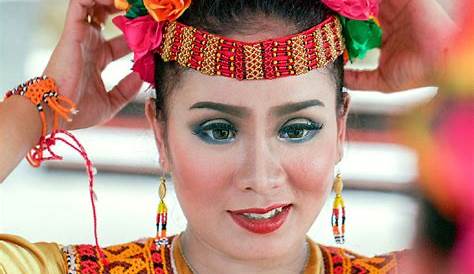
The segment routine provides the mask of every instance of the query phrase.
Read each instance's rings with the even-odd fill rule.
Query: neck
[[[189,228],[181,234],[179,238],[181,251],[187,265],[194,274],[215,274],[226,273],[230,274],[239,273],[277,274],[296,273],[303,273],[310,253],[308,245],[304,237],[301,241],[293,247],[289,247],[284,253],[276,257],[268,257],[264,259],[248,260],[239,259],[228,255],[220,251],[198,238]]]

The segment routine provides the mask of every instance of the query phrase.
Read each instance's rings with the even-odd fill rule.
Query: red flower
[[[123,33],[129,47],[134,52],[134,60],[133,71],[137,72],[143,80],[154,85],[154,65],[153,52],[161,45],[163,36],[162,32],[163,30],[163,23],[157,22],[149,15],[147,16],[143,16],[132,20],[127,18],[124,16],[118,16],[113,19],[113,23],[124,32]]]
[[[359,20],[367,20],[371,17],[377,17],[379,9],[379,0],[322,0],[323,3],[328,7],[341,15],[350,19]]]

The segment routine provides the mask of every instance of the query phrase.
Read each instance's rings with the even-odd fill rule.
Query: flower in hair
[[[368,20],[372,17],[377,17],[379,9],[379,0],[322,0],[322,3],[342,16],[350,19],[357,20]]]
[[[122,31],[129,47],[134,52],[134,64],[132,70],[138,73],[143,81],[154,84],[154,51],[161,45],[163,38],[163,28],[166,21],[175,21],[190,5],[192,0],[114,0],[115,8],[126,11],[125,16],[118,16],[113,19],[113,23]]]
[[[118,16],[113,19],[113,23],[123,32],[128,45],[134,54],[134,60],[133,71],[137,72],[143,80],[150,83],[154,83],[154,62],[153,51],[161,45],[163,36],[163,29],[164,23],[155,21],[150,15],[146,16],[142,16],[132,20],[124,16]]]
[[[340,20],[343,27],[343,32],[346,45],[346,51],[348,58],[352,61],[356,58],[363,59],[369,50],[376,48],[380,48],[382,43],[382,30],[376,17],[377,17],[379,10],[379,4],[380,0],[321,0],[327,7],[339,14]]]
[[[183,13],[191,4],[191,0],[143,0],[143,3],[146,8],[151,16],[158,22],[167,20],[169,21],[173,21],[180,17]]]
[[[117,9],[122,10],[128,10],[130,7],[130,5],[127,0],[114,0],[114,4]]]

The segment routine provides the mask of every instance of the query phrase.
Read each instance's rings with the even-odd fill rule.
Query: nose
[[[284,184],[285,176],[284,170],[281,164],[282,155],[279,154],[272,146],[272,142],[266,139],[264,132],[255,135],[252,139],[248,140],[243,147],[244,151],[243,155],[245,155],[242,160],[236,180],[240,190],[245,191],[252,191],[263,195],[267,195],[274,192]]]

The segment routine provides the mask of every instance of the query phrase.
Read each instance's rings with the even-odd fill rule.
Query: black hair
[[[230,34],[256,32],[264,28],[265,20],[271,20],[283,23],[292,34],[304,31],[324,21],[330,15],[334,13],[318,0],[193,0],[191,5],[177,21],[211,33],[224,36]],[[175,62],[164,62],[159,55],[155,53],[155,65],[156,99],[157,118],[166,123],[167,111],[168,107],[166,103],[181,74],[186,68],[181,67]],[[341,55],[333,64],[328,67],[336,83],[336,113],[342,113],[344,101],[342,90],[343,84],[343,59]]]

